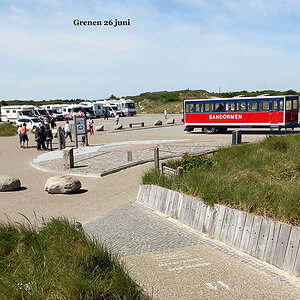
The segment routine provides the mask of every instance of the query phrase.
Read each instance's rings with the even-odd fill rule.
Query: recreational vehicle
[[[56,120],[63,120],[62,107],[63,106],[59,104],[56,104],[52,105],[44,105],[40,107],[44,108],[48,113],[48,114],[52,116]]]
[[[85,108],[88,108],[90,109],[88,110],[85,109],[85,111],[88,118],[88,112],[91,116],[93,111],[95,118],[103,116],[103,103],[97,102],[82,102],[78,104],[81,105]],[[91,108],[92,111],[90,111]]]
[[[123,116],[131,116],[136,115],[136,109],[134,101],[130,99],[121,99],[119,100],[120,106],[120,108]]]
[[[3,122],[8,122],[13,123],[15,124],[18,119],[22,116],[34,116],[34,112],[35,108],[34,106],[26,105],[14,105],[12,106],[2,106],[1,109],[1,118]]]

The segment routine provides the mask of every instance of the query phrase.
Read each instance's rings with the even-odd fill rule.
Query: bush
[[[2,123],[4,124],[0,124],[0,136],[15,136],[17,133],[17,127],[9,123]]]
[[[207,167],[212,165],[212,160],[206,156],[201,155],[195,156],[189,155],[188,153],[184,153],[183,157],[182,155],[182,160],[181,165],[184,169],[185,170],[191,170],[195,168],[200,168]]]

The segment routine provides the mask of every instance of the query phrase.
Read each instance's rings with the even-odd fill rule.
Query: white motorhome
[[[34,106],[34,115],[35,115],[40,118],[42,119],[46,118],[50,119],[48,118],[50,117],[48,112],[43,108],[38,106]]]
[[[104,101],[104,109],[107,109],[109,113],[109,116],[115,116],[117,115],[122,116],[122,114],[120,106],[119,100],[108,100]]]
[[[103,116],[103,103],[95,102],[82,102],[78,104],[81,105],[85,108],[89,108],[90,110],[85,109],[85,112],[88,118],[88,114],[92,115],[92,113],[95,115],[90,117],[99,117]]]
[[[40,107],[44,108],[49,114],[49,115],[53,116],[55,120],[63,120],[62,107],[62,105],[60,104],[56,104],[52,105],[44,105]]]
[[[71,105],[62,106],[62,112],[64,119],[73,119],[74,116],[80,114],[80,113],[84,113],[84,107],[82,105],[74,104],[69,104]]]
[[[134,101],[130,99],[125,99],[121,98],[119,101],[121,110],[123,116],[132,116],[136,115],[136,109]]]
[[[22,116],[34,116],[34,106],[28,105],[15,105],[11,106],[2,106],[1,109],[1,118],[3,122],[17,123],[15,122]]]

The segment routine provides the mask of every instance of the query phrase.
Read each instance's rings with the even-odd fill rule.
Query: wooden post
[[[154,167],[157,169],[159,169],[159,148],[157,147],[155,148],[154,149]]]
[[[59,125],[57,132],[58,146],[59,150],[63,149],[62,148],[61,132],[61,130],[62,130],[60,126]]]
[[[128,161],[132,161],[132,151],[127,151],[127,159]]]
[[[67,148],[63,150],[63,160],[64,168],[66,169],[70,168],[74,168],[74,157],[73,148]]]
[[[161,172],[163,176],[164,174],[164,168],[166,165],[167,164],[163,162],[161,165]]]

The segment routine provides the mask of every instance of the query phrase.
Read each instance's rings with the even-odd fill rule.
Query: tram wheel
[[[205,134],[213,134],[217,133],[217,131],[216,127],[204,127],[203,130]]]

